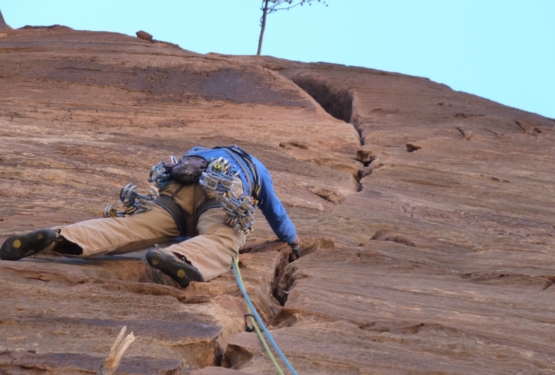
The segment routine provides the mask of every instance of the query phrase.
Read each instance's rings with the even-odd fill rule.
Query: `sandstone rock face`
[[[306,64],[270,58],[195,54],[163,42],[152,42],[113,33],[87,32],[58,27],[4,31],[7,37],[0,38],[2,97],[0,101],[0,242],[12,234],[98,217],[105,206],[116,202],[120,187],[131,181],[146,189],[149,167],[198,144],[210,146],[237,144],[260,158],[272,172],[275,187],[303,239],[302,259],[286,265],[288,247],[276,240],[261,215],[240,260],[247,291],[279,345],[299,374],[385,374],[554,373],[552,285],[555,280],[554,244],[555,121],[453,90],[425,79],[367,69],[326,64]],[[117,373],[126,374],[268,374],[277,373],[254,333],[245,333],[245,305],[232,271],[208,283],[194,283],[185,290],[144,262],[144,252],[90,259],[64,258],[46,254],[16,262],[0,261],[0,372],[60,374],[93,373],[99,368],[123,325],[136,336]]]

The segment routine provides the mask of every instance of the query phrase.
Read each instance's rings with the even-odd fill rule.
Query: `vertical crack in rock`
[[[293,285],[290,283],[286,285],[283,284],[284,277],[286,270],[287,265],[289,264],[288,259],[288,252],[283,252],[284,255],[276,265],[276,269],[274,275],[274,281],[272,293],[274,298],[278,301],[281,306],[285,306],[287,300],[287,296],[290,288]],[[287,274],[290,275],[290,273]]]
[[[282,294],[279,283],[280,283],[286,271],[286,268],[290,262],[288,261],[290,250],[288,245],[280,241],[270,241],[256,244],[246,247],[240,251],[240,254],[246,254],[267,253],[280,254],[275,256],[275,260],[272,261],[273,267],[273,277],[269,283],[269,290],[272,296],[283,306],[286,301],[282,298]],[[310,248],[309,251],[314,251],[314,248]]]
[[[357,124],[357,120],[353,113],[355,98],[354,91],[342,88],[335,88],[324,78],[318,77],[311,74],[299,74],[291,77],[292,81],[311,96],[327,113],[336,118],[352,125],[358,133],[360,145],[364,146],[364,139],[361,128]],[[357,151],[356,160],[363,164],[363,168],[359,170],[357,178],[357,191],[362,191],[362,186],[360,179],[371,174],[371,169],[370,164],[376,157],[369,152],[361,149]]]
[[[280,276],[276,281],[275,287],[273,291],[273,295],[275,299],[279,302],[281,306],[285,306],[288,298],[288,295],[293,283],[291,276],[296,270],[296,267],[292,267],[288,270],[287,274],[283,273]]]

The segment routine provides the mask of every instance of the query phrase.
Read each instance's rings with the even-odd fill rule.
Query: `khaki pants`
[[[206,282],[226,272],[230,269],[233,257],[244,245],[246,241],[246,234],[238,233],[224,222],[226,214],[222,208],[215,208],[205,211],[196,222],[197,210],[207,198],[201,186],[197,184],[186,186],[171,183],[161,194],[172,196],[188,215],[188,235],[196,236],[186,241],[166,247],[163,251],[182,255],[201,272]],[[105,254],[119,254],[131,252],[147,248],[155,244],[169,241],[180,235],[179,231],[172,216],[164,208],[154,204],[152,210],[126,217],[93,219],[66,226],[55,228],[60,230],[60,234],[69,241],[80,246],[84,257]],[[238,194],[242,194],[242,189],[238,188]]]

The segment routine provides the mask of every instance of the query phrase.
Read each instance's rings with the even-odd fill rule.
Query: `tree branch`
[[[324,5],[327,6],[326,0],[262,0],[261,7],[263,13],[260,21],[261,29],[258,46],[257,55],[261,54],[262,45],[266,24],[267,15],[282,10],[289,10],[300,5],[306,4],[311,5],[315,1]],[[285,3],[289,5],[282,6],[284,7],[279,8],[280,4],[281,5]]]
[[[124,353],[130,345],[135,339],[133,332],[128,335],[125,339],[123,339],[126,329],[125,325],[120,332],[110,351],[108,356],[103,364],[97,373],[97,375],[113,375],[115,371],[119,365]]]
[[[263,0],[264,2],[263,14],[261,22],[261,30],[259,38],[259,42],[258,46],[257,55],[259,56],[261,53],[263,39],[266,23],[266,19],[268,7],[269,0]]]

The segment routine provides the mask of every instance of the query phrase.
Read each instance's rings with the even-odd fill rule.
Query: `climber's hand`
[[[290,246],[292,250],[290,254],[289,255],[289,262],[292,262],[300,258],[300,254],[301,246],[299,237],[297,237],[294,242],[290,243],[289,246]]]

